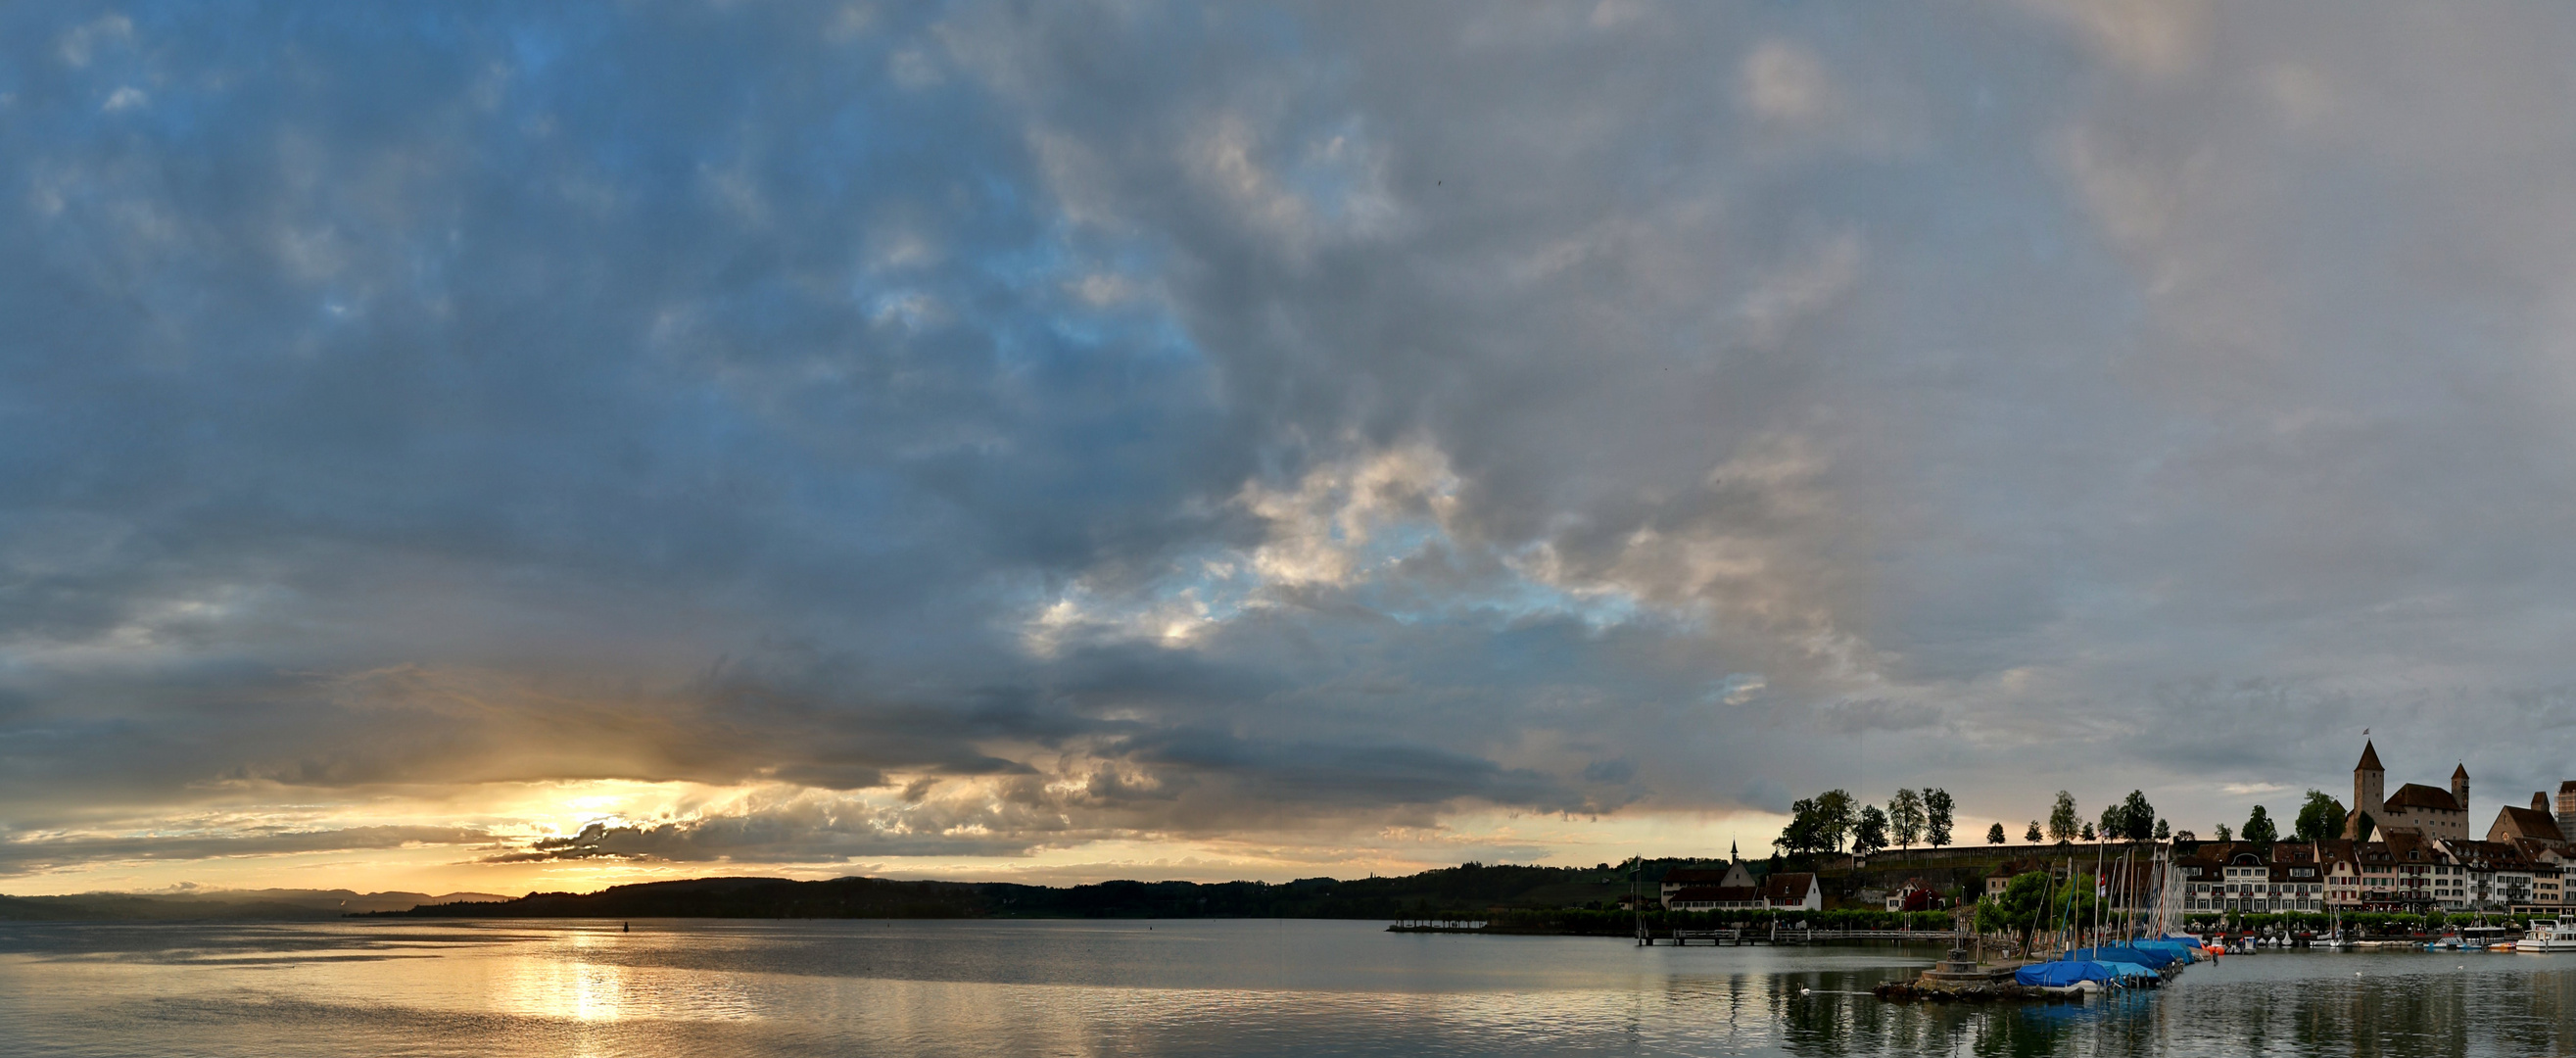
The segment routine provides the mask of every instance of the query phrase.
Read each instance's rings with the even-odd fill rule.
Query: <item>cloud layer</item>
[[[2183,822],[2242,817],[2250,784],[2334,785],[2369,725],[2402,778],[2460,760],[2509,803],[2570,768],[2576,447],[2569,438],[2576,209],[2562,12],[2037,3],[1874,12],[1608,3],[1508,7],[640,5],[531,11],[19,5],[0,20],[0,653],[0,876],[147,860],[433,846],[494,868],[604,859],[842,866],[913,856],[977,862],[1099,847],[1250,848],[1281,862],[1357,857],[1491,818],[1727,818],[1827,786],[1947,785],[1973,818],[2027,819],[2061,786],[2091,804],[2143,786]]]

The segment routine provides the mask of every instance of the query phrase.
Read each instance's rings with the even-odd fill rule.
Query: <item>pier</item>
[[[1697,930],[1673,929],[1661,935],[1641,930],[1635,937],[1638,946],[1689,946],[1695,944],[1718,946],[1736,946],[1756,944],[1791,945],[1822,941],[1879,940],[1898,942],[1955,944],[1971,939],[1968,933],[1945,931],[1847,929],[1816,929],[1800,926],[1775,926],[1756,928],[1740,927]]]

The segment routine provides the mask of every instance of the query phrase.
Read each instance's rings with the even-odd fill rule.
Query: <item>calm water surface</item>
[[[2576,1055],[2576,955],[2277,953],[2196,966],[2165,990],[2070,1007],[1972,1008],[1882,1004],[1867,988],[1925,967],[1937,952],[1889,947],[1638,949],[1619,939],[1391,935],[1377,923],[1260,920],[1133,922],[787,922],[638,921],[632,934],[594,921],[289,925],[0,925],[0,1055],[578,1055],[1625,1055]]]

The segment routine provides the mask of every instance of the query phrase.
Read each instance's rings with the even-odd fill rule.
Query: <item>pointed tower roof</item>
[[[2452,779],[2456,781],[2469,779],[2469,775],[2465,770],[2464,762],[2461,762],[2455,769]]]
[[[2376,754],[2374,745],[2366,739],[2364,751],[2356,767],[2355,771],[2384,771],[2384,768]]]

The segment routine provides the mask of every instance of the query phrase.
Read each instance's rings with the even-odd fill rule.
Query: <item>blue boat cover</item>
[[[2155,983],[2160,981],[2160,975],[2155,971],[2144,966],[2133,963],[2114,961],[2105,961],[2098,964],[2109,970],[2122,981],[2126,983]]]
[[[2065,987],[2087,980],[2106,983],[2116,982],[2119,978],[2115,972],[2102,964],[2088,961],[2059,961],[2026,965],[2015,970],[2015,983],[2025,986]]]
[[[2145,950],[2137,947],[2115,946],[2071,950],[2064,958],[2072,960],[2111,961],[2133,963],[2159,970],[2178,961],[2180,956],[2167,952]]]

